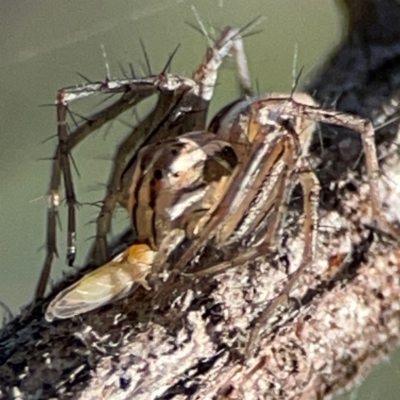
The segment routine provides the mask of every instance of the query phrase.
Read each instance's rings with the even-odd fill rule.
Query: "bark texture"
[[[181,279],[176,289],[162,299],[153,299],[154,294],[139,289],[126,301],[70,320],[47,323],[42,316],[47,300],[35,305],[5,326],[0,333],[0,398],[47,399],[302,399],[323,398],[360,380],[371,367],[398,345],[400,336],[400,246],[369,225],[371,221],[368,185],[360,159],[361,139],[352,131],[323,126],[315,139],[313,161],[322,185],[317,261],[306,272],[292,292],[292,299],[288,305],[280,308],[261,330],[254,353],[246,358],[244,352],[249,330],[269,300],[279,293],[289,273],[296,269],[303,245],[300,233],[301,214],[295,200],[286,220],[285,234],[280,243],[279,250],[240,268],[234,268],[198,282]],[[400,6],[396,0],[348,0],[343,3],[349,14],[349,32],[342,44],[308,88],[321,104],[372,118],[377,126],[397,115],[400,84]],[[394,122],[376,131],[383,171],[380,180],[380,196],[391,221],[400,221],[400,161],[398,124]]]

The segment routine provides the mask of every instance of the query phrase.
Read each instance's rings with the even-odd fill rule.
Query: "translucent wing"
[[[151,269],[155,254],[148,245],[142,244],[136,244],[131,246],[108,263],[88,274],[74,284],[59,293],[52,301],[49,305],[46,311],[45,318],[49,322],[56,318],[64,319],[88,312],[125,296],[130,293],[135,283],[141,283],[145,288],[150,289],[145,278]]]

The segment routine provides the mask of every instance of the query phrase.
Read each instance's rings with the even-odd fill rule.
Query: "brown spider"
[[[165,73],[141,79],[129,79],[122,81],[109,81],[60,90],[58,95],[59,143],[55,158],[50,192],[52,199],[49,216],[48,254],[44,270],[48,269],[55,250],[54,239],[60,177],[63,173],[69,212],[69,248],[73,253],[75,198],[69,163],[69,151],[94,129],[158,90],[159,100],[153,112],[118,148],[108,190],[97,223],[97,237],[93,255],[102,266],[58,294],[47,309],[46,319],[67,318],[92,310],[126,295],[140,284],[150,290],[148,276],[155,277],[166,270],[171,273],[157,293],[159,297],[180,273],[199,278],[268,254],[275,243],[284,219],[286,206],[296,183],[300,181],[303,191],[303,250],[300,264],[288,280],[281,295],[270,301],[250,335],[250,348],[261,326],[278,304],[285,300],[304,269],[311,266],[315,257],[318,225],[319,182],[308,163],[308,150],[316,123],[321,122],[347,127],[359,132],[363,142],[374,218],[381,228],[397,238],[399,234],[386,220],[381,211],[376,181],[379,172],[372,123],[362,118],[319,108],[309,96],[304,94],[251,96],[250,81],[239,29],[226,28],[213,47],[208,49],[203,62],[192,79]],[[244,97],[224,107],[205,129],[205,123],[208,105],[212,97],[219,67],[229,52],[235,56]],[[66,128],[67,105],[70,101],[99,92],[125,92],[119,101],[68,136]],[[117,202],[127,208],[137,235],[136,242],[108,263],[106,236],[110,229],[111,214]],[[189,267],[207,245],[219,249],[231,249],[228,258],[195,272]],[[172,257],[177,251],[180,258]]]

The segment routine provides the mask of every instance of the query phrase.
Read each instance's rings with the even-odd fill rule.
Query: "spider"
[[[258,331],[274,309],[286,299],[305,268],[312,266],[316,251],[318,224],[319,182],[308,161],[309,147],[315,126],[319,122],[348,127],[360,133],[363,143],[374,220],[385,231],[399,239],[399,233],[386,220],[381,210],[376,180],[379,171],[372,124],[367,119],[322,109],[307,94],[295,93],[291,95],[275,94],[253,96],[240,30],[227,27],[212,48],[208,49],[201,65],[191,79],[163,72],[155,76],[97,83],[60,90],[58,96],[59,144],[56,153],[50,190],[52,200],[48,215],[49,226],[48,251],[45,269],[49,269],[48,259],[55,253],[54,240],[60,176],[63,175],[69,212],[69,246],[71,258],[74,250],[74,226],[75,198],[69,163],[69,151],[94,129],[159,90],[158,104],[150,115],[118,148],[106,196],[97,223],[97,233],[94,254],[102,266],[58,294],[47,308],[46,319],[69,318],[92,310],[125,296],[140,284],[150,290],[153,277],[168,269],[169,275],[155,296],[161,296],[181,273],[198,279],[266,255],[276,243],[284,220],[287,205],[295,185],[300,181],[303,191],[303,249],[300,265],[288,278],[282,294],[269,302],[250,335],[249,343],[254,342]],[[235,56],[243,97],[225,106],[213,119],[207,128],[205,122],[209,103],[212,97],[219,67],[229,52]],[[70,101],[99,92],[123,92],[121,99],[70,134],[66,130],[67,107]],[[111,214],[118,202],[129,211],[137,237],[135,243],[108,262],[106,235],[110,229]],[[229,251],[229,257],[194,272],[191,264],[208,246]]]

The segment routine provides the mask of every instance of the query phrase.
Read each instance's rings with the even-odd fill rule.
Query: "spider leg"
[[[61,100],[62,100],[61,94],[59,91],[57,102],[57,119],[58,123],[59,153],[59,158],[60,168],[63,174],[63,178],[66,197],[66,201],[68,209],[67,245],[67,261],[69,266],[72,266],[75,259],[76,247],[76,217],[75,208],[77,204],[69,159],[70,154],[68,151],[68,141],[67,114],[67,106],[63,105]]]
[[[255,326],[251,330],[248,342],[246,346],[246,354],[249,355],[252,353],[261,329],[272,315],[278,306],[286,302],[294,285],[295,285],[305,269],[312,266],[315,257],[317,240],[318,226],[318,211],[320,188],[320,184],[318,179],[314,172],[310,171],[308,163],[305,158],[300,158],[300,162],[299,179],[303,189],[303,212],[304,216],[303,233],[304,246],[300,264],[296,271],[290,274],[282,292],[276,297],[270,301],[266,308],[257,319]]]
[[[267,224],[267,229],[261,238],[259,237],[256,243],[251,247],[245,249],[241,249],[241,252],[230,260],[219,263],[211,267],[198,271],[194,273],[184,274],[196,278],[200,278],[206,276],[210,276],[221,272],[226,269],[241,266],[247,262],[256,260],[256,258],[265,256],[275,243],[275,239],[280,236],[279,234],[281,223],[286,213],[287,205],[287,199],[289,198],[295,183],[295,180],[287,179],[290,174],[282,173],[276,188],[276,194],[263,203],[259,209],[259,215],[263,217],[255,229],[260,230],[261,226]]]
[[[72,181],[71,170],[69,162],[69,154],[74,147],[86,138],[90,134],[134,105],[157,91],[154,85],[154,78],[146,80],[125,80],[121,81],[92,83],[76,87],[67,88],[59,90],[57,97],[58,130],[59,142],[54,155],[50,182],[48,191],[49,195],[49,204],[47,215],[46,255],[35,293],[36,299],[44,296],[54,256],[58,256],[56,244],[58,208],[60,201],[60,195],[61,175],[66,183],[66,194],[69,214],[68,250],[72,258],[74,254],[75,227],[75,209],[76,201]],[[108,107],[94,115],[74,131],[68,134],[66,123],[66,116],[69,103],[80,98],[100,93],[119,93],[123,93],[122,97]]]
[[[371,122],[367,119],[348,114],[344,114],[336,111],[326,110],[293,102],[294,113],[300,113],[310,119],[315,121],[339,126],[343,126],[353,130],[359,133],[362,140],[366,163],[367,176],[370,189],[371,204],[373,217],[375,222],[382,230],[390,235],[398,241],[400,241],[400,230],[387,220],[383,213],[382,206],[379,196],[378,179],[380,173],[375,142],[375,137],[374,128]]]
[[[152,273],[156,274],[159,273],[167,261],[168,258],[171,253],[185,238],[185,233],[182,229],[176,228],[171,230],[163,240],[158,250],[153,263]]]
[[[242,93],[248,96],[252,94],[250,75],[247,63],[247,58],[244,51],[243,41],[240,29],[227,27],[221,34],[213,47],[208,49],[201,64],[193,76],[194,81],[198,83],[200,90],[200,95],[205,99],[211,100],[217,79],[217,73],[224,59],[228,54],[232,54],[235,60],[238,76],[238,78]]]
[[[293,157],[294,149],[290,148],[283,159],[281,165],[289,167],[275,170],[268,175],[264,175],[264,179],[266,178],[264,185],[257,188],[259,193],[265,192],[264,196],[260,196],[256,205],[252,212],[256,217],[247,227],[246,231],[241,233],[246,236],[252,231],[254,238],[258,236],[256,241],[249,247],[234,257],[233,260],[225,261],[213,266],[191,274],[184,274],[198,278],[211,275],[221,272],[226,269],[242,265],[259,257],[265,256],[270,250],[271,246],[275,245],[276,238],[280,236],[279,232],[287,209],[287,202],[297,181],[290,179],[292,175],[294,163]],[[273,186],[268,185],[268,176],[272,174],[276,175],[279,178]],[[263,233],[261,237],[258,235],[261,230]],[[258,192],[254,187],[254,194]],[[256,196],[254,195],[253,201],[254,201]],[[235,239],[240,241],[240,238]]]
[[[46,290],[47,282],[48,282],[54,257],[55,254],[58,258],[57,248],[56,244],[57,220],[59,216],[58,209],[60,201],[59,189],[61,177],[60,165],[58,157],[56,157],[53,162],[53,166],[48,199],[47,221],[46,226],[47,235],[46,240],[46,256],[35,291],[35,299],[43,297]]]

